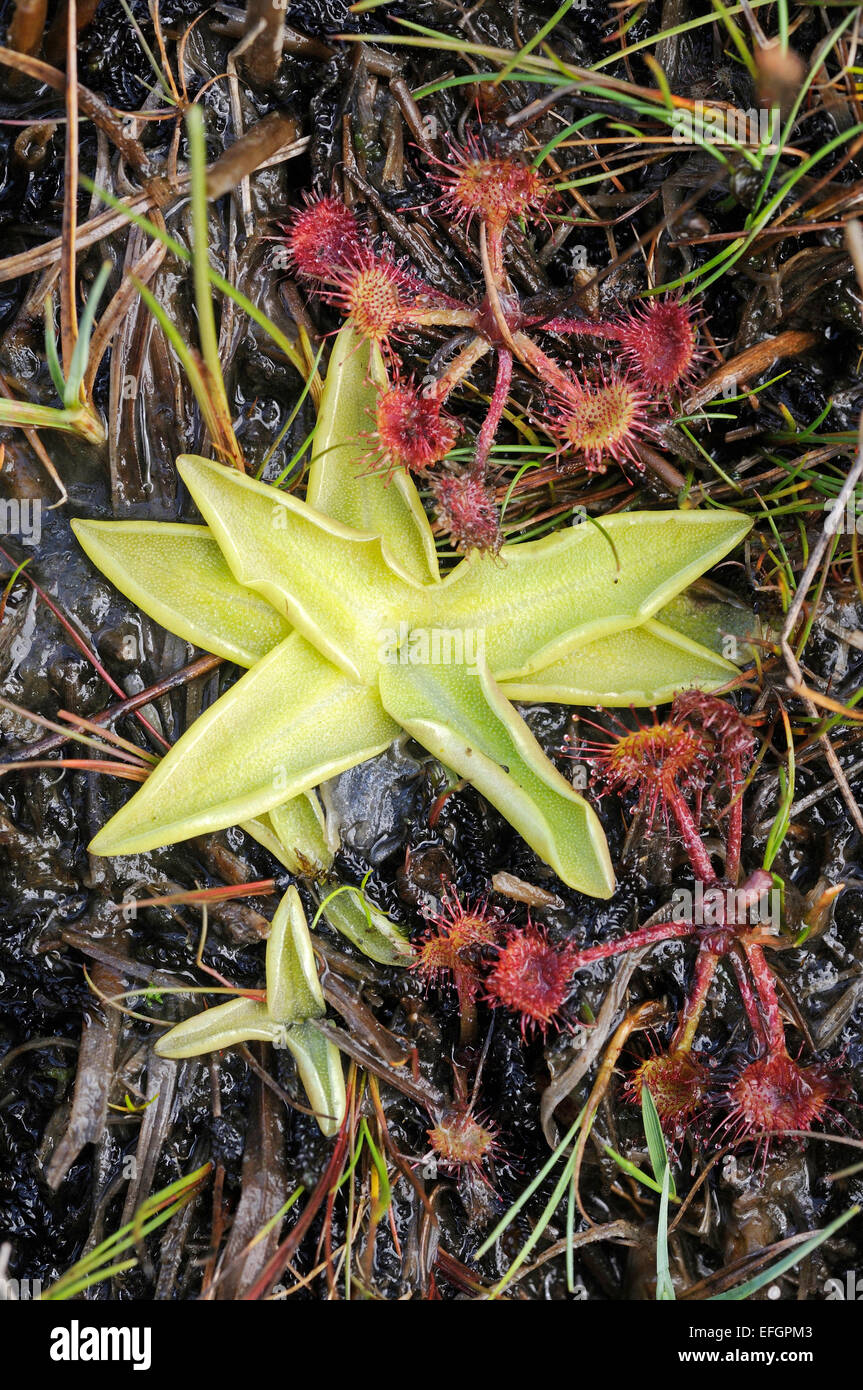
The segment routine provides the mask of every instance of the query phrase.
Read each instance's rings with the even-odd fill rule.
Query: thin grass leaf
[[[862,1207],[855,1205],[799,1247],[788,1254],[760,1274],[730,1290],[712,1297],[707,1301],[742,1301],[758,1291],[786,1272],[812,1253],[856,1216],[860,1213]]]
[[[212,267],[208,265],[208,273],[212,286],[233,300],[271,339],[304,379],[310,366],[297,348],[263,311]],[[83,173],[80,177],[81,185],[109,206],[122,214],[132,223],[156,239],[181,261],[190,264],[193,259],[189,250],[167,232],[158,226],[145,216],[132,209],[112,193],[98,186]],[[322,387],[319,378],[312,385],[313,398],[318,401]]]
[[[569,1145],[573,1142],[583,1120],[584,1109],[582,1109],[573,1124],[535,1177],[497,1224],[486,1239],[475,1252],[473,1258],[477,1260],[483,1257],[512,1223],[564,1154]]]
[[[206,371],[213,420],[218,432],[215,436],[209,425],[213,441],[241,471],[245,471],[244,457],[234,432],[219,354],[219,337],[215,322],[209,261],[206,172],[206,152],[202,109],[193,103],[186,115],[191,183],[192,236],[192,261],[200,347]]]
[[[666,1143],[659,1116],[650,1089],[645,1083],[641,1093],[642,1117],[646,1140],[656,1182],[662,1187],[667,1172],[669,1176],[669,1194],[676,1197],[676,1191],[670,1169],[670,1162]]]
[[[670,1273],[668,1246],[668,1211],[671,1176],[670,1167],[666,1167],[663,1176],[657,1231],[656,1250],[656,1301],[674,1301],[676,1297]],[[648,1089],[644,1086],[643,1093]]]
[[[662,1184],[647,1174],[634,1163],[609,1145],[603,1142],[602,1146],[604,1150],[622,1170],[628,1176],[639,1182],[658,1195],[662,1192]],[[679,1202],[680,1198],[676,1196],[670,1199]]]
[[[55,324],[53,295],[48,294],[44,302],[45,332],[44,336],[46,359],[54,386],[60,399],[64,400],[66,389],[66,384],[58,353]]]
[[[78,335],[70,364],[69,375],[62,394],[64,406],[69,410],[84,403],[80,399],[82,385],[87,366],[92,332],[97,308],[111,272],[112,266],[110,261],[104,261],[88,295],[79,324]]]
[[[61,1301],[74,1297],[83,1290],[121,1270],[133,1267],[137,1262],[137,1256],[130,1260],[118,1263],[118,1257],[136,1245],[144,1237],[167,1222],[173,1215],[194,1198],[213,1166],[208,1162],[191,1173],[175,1181],[146,1199],[132,1220],[102,1242],[78,1261],[47,1290],[42,1295],[43,1301]]]

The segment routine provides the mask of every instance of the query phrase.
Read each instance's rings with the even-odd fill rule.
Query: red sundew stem
[[[701,946],[696,961],[693,985],[685,1004],[679,1023],[672,1040],[670,1051],[690,1051],[703,1012],[716,970],[719,959],[718,954],[707,947]]]
[[[484,222],[480,229],[480,240],[487,291],[491,297],[495,291],[499,291],[505,287],[507,278],[504,266],[503,251],[503,224]]]
[[[744,938],[742,942],[758,994],[766,1033],[768,1047],[771,1053],[786,1050],[784,1030],[778,998],[773,976],[760,945]]]
[[[622,325],[606,320],[581,320],[558,318],[546,322],[542,326],[544,330],[554,332],[571,335],[581,335],[608,338],[618,340],[622,339]]]
[[[745,967],[745,959],[738,949],[732,948],[730,953],[732,964],[736,974],[739,992],[753,1037],[757,1039],[763,1045],[765,1041],[765,1027],[752,986]]]
[[[739,759],[731,759],[729,783],[732,791],[732,801],[729,809],[726,848],[725,876],[732,884],[736,884],[739,876],[742,846],[743,808],[742,787],[743,779]]]
[[[500,231],[490,230],[483,222],[480,233],[480,248],[483,273],[487,291],[487,298],[501,342],[510,350],[515,351],[511,328],[505,314],[500,295],[507,282],[502,261],[502,237]]]
[[[579,396],[577,384],[526,334],[520,331],[513,334],[512,343],[513,349],[521,362],[530,368],[540,379],[555,388],[567,399],[577,401]]]
[[[576,971],[597,960],[606,958],[632,950],[654,945],[665,940],[691,935],[695,929],[692,923],[666,921],[635,930],[624,938],[600,944],[570,955],[569,962],[572,970]]]
[[[506,348],[499,348],[497,356],[497,372],[494,390],[491,399],[489,409],[478,435],[474,465],[474,469],[480,476],[484,476],[489,454],[507,402],[512,379],[513,367],[513,356]]]
[[[476,1004],[472,986],[472,978],[470,970],[462,970],[454,966],[453,971],[453,977],[459,1002],[460,1026],[460,1043],[462,1047],[472,1046],[476,1039],[478,1020]]]
[[[454,357],[446,371],[432,384],[428,387],[428,394],[442,405],[454,389],[470,372],[477,361],[490,351],[491,345],[482,337],[476,336]]]
[[[695,875],[699,879],[707,886],[716,882],[717,878],[707,850],[700,836],[694,819],[679,789],[675,787],[668,793],[667,800],[676,821]]]

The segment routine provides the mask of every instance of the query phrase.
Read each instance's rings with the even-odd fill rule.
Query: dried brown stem
[[[14,12],[8,35],[9,47],[20,54],[29,55],[35,54],[41,45],[47,11],[47,0],[16,0]]]
[[[122,155],[125,162],[139,174],[147,174],[150,170],[149,160],[139,142],[128,135],[109,106],[98,96],[78,82],[77,89],[78,105],[82,114],[90,118],[105,133]],[[0,65],[12,68],[61,93],[65,93],[67,83],[65,74],[56,67],[7,47],[0,47]]]
[[[242,65],[250,79],[255,85],[265,87],[271,85],[276,78],[282,58],[285,22],[285,10],[273,0],[247,0],[245,33],[251,40],[243,56]]]

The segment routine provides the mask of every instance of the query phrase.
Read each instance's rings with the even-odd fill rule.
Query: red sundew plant
[[[603,786],[636,792],[640,808],[653,812],[660,803],[677,825],[707,908],[701,920],[663,921],[634,931],[621,940],[604,943],[567,955],[573,973],[595,961],[676,938],[693,937],[698,945],[693,981],[666,1052],[646,1058],[627,1081],[627,1096],[635,1101],[646,1083],[671,1140],[677,1142],[716,1100],[709,1070],[692,1048],[716,972],[723,959],[728,961],[735,975],[755,1054],[754,1060],[739,1070],[717,1098],[725,1117],[717,1131],[739,1143],[757,1137],[766,1154],[770,1136],[810,1129],[822,1120],[839,1088],[821,1063],[805,1066],[789,1057],[775,979],[763,951],[772,939],[762,920],[760,905],[773,886],[773,877],[762,868],[737,887],[742,836],[742,791],[757,741],[750,725],[727,701],[695,691],[677,697],[667,720],[631,731],[617,721],[620,731],[604,744],[581,745],[581,755],[593,758]],[[702,789],[708,784],[727,793],[725,879],[719,879],[701,837]]]
[[[347,265],[359,255],[363,244],[360,228],[354,212],[338,198],[307,196],[304,207],[295,212],[287,228],[287,242],[296,274],[306,282],[327,282],[336,267]]]
[[[499,1149],[496,1128],[482,1118],[475,1116],[471,1107],[465,1108],[456,1106],[438,1117],[435,1125],[427,1131],[431,1147],[431,1155],[440,1169],[461,1179],[480,1178],[487,1183],[486,1167]]]
[[[688,1049],[680,1048],[664,1054],[657,1053],[643,1060],[628,1078],[625,1090],[626,1097],[640,1105],[643,1085],[647,1085],[666,1134],[674,1145],[681,1143],[691,1124],[699,1119],[708,1107],[710,1073],[705,1063]]]
[[[634,375],[645,391],[668,393],[686,384],[695,374],[701,357],[697,347],[697,327],[691,311],[676,296],[663,299],[653,299],[624,317],[610,320],[554,319],[546,325],[549,329],[561,333],[599,338],[617,342]]]
[[[428,914],[431,926],[417,943],[413,968],[427,986],[453,985],[458,995],[464,1034],[466,1021],[475,1022],[475,1005],[481,994],[490,1003],[519,1015],[522,1037],[537,1031],[544,1035],[550,1025],[558,1026],[558,1016],[569,995],[572,972],[567,948],[554,946],[543,931],[529,920],[524,928],[509,927],[505,941],[500,940],[507,921],[484,901],[474,904],[462,903],[455,892],[445,892],[440,911]]]
[[[437,504],[438,518],[445,533],[459,550],[468,550],[474,547],[485,552],[497,552],[502,542],[498,513],[494,498],[484,481],[473,472],[461,475],[445,473],[433,479],[433,492]]]
[[[420,392],[413,383],[396,381],[386,390],[381,392],[377,403],[375,432],[382,458],[390,473],[400,466],[415,474],[423,473],[443,458],[453,446],[458,434],[458,425],[453,419],[442,413],[440,404],[434,397]]]
[[[599,469],[604,458],[609,457],[620,463],[638,463],[636,451],[638,440],[650,432],[647,416],[648,399],[633,376],[612,374],[594,384],[585,384],[578,393],[559,397],[557,414],[548,420],[548,431],[560,440],[561,448],[577,455],[589,469]]]
[[[638,794],[638,811],[645,813],[650,828],[659,810],[666,824],[671,816],[702,876],[712,873],[709,858],[703,846],[687,800],[689,794],[702,788],[707,777],[711,747],[705,735],[687,718],[674,718],[660,722],[654,709],[652,725],[637,721],[635,729],[631,729],[616,717],[612,717],[613,732],[606,741],[578,741],[573,754],[593,764],[595,781],[606,791]]]
[[[802,1066],[791,1058],[783,1044],[767,1055],[750,1063],[729,1087],[726,1098],[729,1113],[722,1129],[739,1143],[760,1135],[766,1151],[767,1136],[788,1131],[808,1130],[823,1120],[838,1089],[837,1084],[823,1065]]]
[[[418,943],[416,956],[412,967],[427,986],[439,987],[450,982],[456,990],[463,1019],[473,1018],[475,1003],[482,989],[483,954],[498,945],[500,930],[500,916],[484,901],[474,904],[462,903],[454,892],[445,892],[440,910],[428,914],[430,926]]]
[[[486,981],[488,998],[494,1005],[501,1005],[520,1016],[522,1037],[537,1030],[544,1035],[550,1025],[558,1026],[558,1016],[570,993],[572,974],[569,951],[553,945],[542,931],[529,923],[526,929],[511,931]]]
[[[386,466],[431,476],[443,527],[458,549],[496,550],[500,543],[499,516],[487,475],[490,453],[508,403],[515,367],[540,382],[550,410],[538,419],[553,439],[560,466],[604,470],[609,460],[642,466],[638,448],[655,429],[654,420],[669,417],[669,396],[691,377],[697,361],[695,321],[688,307],[676,298],[660,300],[610,321],[529,318],[506,268],[507,237],[514,222],[546,216],[556,190],[540,170],[516,156],[494,156],[477,138],[469,137],[464,147],[451,146],[448,160],[436,160],[440,209],[455,221],[476,229],[483,280],[482,291],[468,305],[439,292],[395,259],[390,249],[376,250],[350,210],[330,196],[310,201],[287,228],[288,247],[298,276],[351,321],[357,332],[381,348],[395,380],[383,390],[375,424]],[[472,464],[460,474],[431,473],[453,446],[457,432],[441,408],[487,354],[496,354],[496,374],[487,412],[477,436]],[[400,363],[393,344],[408,330],[453,329],[459,347],[446,366],[429,372],[420,394],[397,381]],[[536,338],[545,332],[616,343],[627,370],[598,369],[584,380],[550,354]]]
[[[552,196],[552,190],[537,169],[513,159],[491,157],[478,140],[470,136],[464,149],[450,142],[451,162],[437,161],[444,172],[437,177],[444,189],[440,202],[453,218],[470,222],[475,216],[487,225],[489,235],[496,235],[511,220],[543,213]]]

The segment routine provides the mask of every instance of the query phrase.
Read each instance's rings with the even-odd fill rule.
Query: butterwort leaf
[[[239,997],[192,1016],[176,1025],[158,1039],[154,1049],[158,1055],[170,1059],[178,1059],[205,1054],[248,1041],[263,1041],[276,1042],[284,1036],[284,1025],[278,1023],[270,1017],[266,1004],[244,997]]]
[[[317,971],[309,928],[297,889],[292,885],[283,896],[272,922],[266,953],[267,1009],[271,1018],[281,1023],[290,1023],[324,1015],[325,1003]]]
[[[740,513],[721,511],[626,512],[603,519],[601,528],[585,523],[539,540],[502,547],[498,559],[474,550],[442,583],[437,622],[482,633],[487,664],[499,681],[535,672],[566,655],[573,646],[643,623],[744,538],[752,523]]]
[[[332,348],[314,434],[306,497],[309,506],[356,530],[380,536],[408,573],[420,582],[439,578],[435,540],[414,482],[404,469],[398,469],[389,480],[374,471],[375,453],[372,435],[379,390],[386,387],[387,379],[379,349],[360,337],[348,322],[337,335]]]
[[[74,520],[70,524],[80,544],[96,567],[112,581],[116,588],[163,627],[207,651],[248,668],[290,634],[290,624],[262,596],[237,583],[208,527],[140,521],[114,522]]]
[[[254,666],[188,729],[130,800],[97,835],[91,845],[94,853],[112,855],[137,853],[251,819],[387,748],[399,729],[382,709],[376,690],[348,679],[295,632]]]
[[[390,715],[440,760],[472,783],[492,803],[565,883],[594,897],[608,898],[614,889],[614,876],[605,838],[595,812],[551,764],[527,726],[482,666],[392,664],[383,668],[380,679],[382,700]]]
[[[299,1076],[320,1128],[326,1137],[333,1137],[338,1131],[344,1119],[346,1108],[346,1096],[341,1057],[338,1049],[312,1021],[292,1026],[285,1034],[285,1045],[293,1054]]]
[[[574,647],[568,654],[536,672],[501,683],[509,699],[538,702],[547,701],[574,705],[643,706],[669,702],[678,691],[694,686],[709,691],[728,683],[738,669],[723,657],[652,619],[642,624]]]
[[[224,466],[196,457],[186,456],[178,460],[178,469],[239,583],[260,593],[335,665],[354,679],[373,682],[379,633],[392,625],[401,611],[425,611],[426,589],[395,571],[385,558],[380,537],[355,531],[315,511],[288,494]]]

